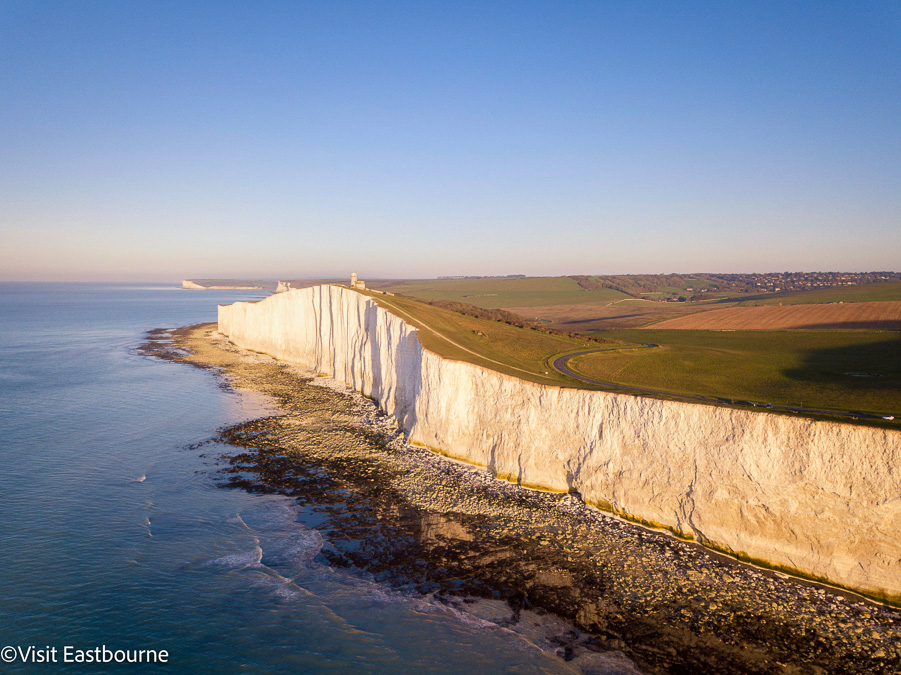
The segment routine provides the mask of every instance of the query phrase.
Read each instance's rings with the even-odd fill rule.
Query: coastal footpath
[[[246,302],[219,307],[219,331],[239,346],[310,367],[369,396],[407,432],[410,441],[454,458],[489,468],[497,476],[532,488],[579,493],[584,501],[626,518],[663,529],[747,561],[848,588],[880,600],[901,605],[901,439],[897,431],[603,392],[537,385],[472,364],[444,358],[421,347],[415,329],[365,295],[337,286],[321,286],[284,292],[254,303]]]

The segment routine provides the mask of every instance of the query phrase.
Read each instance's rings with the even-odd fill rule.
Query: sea
[[[406,595],[352,570],[332,568],[317,555],[326,542],[321,532],[301,522],[291,498],[224,488],[220,457],[239,450],[214,442],[218,428],[276,412],[271,403],[258,394],[231,391],[210,371],[141,355],[137,350],[150,330],[216,321],[217,304],[264,298],[266,292],[231,290],[190,291],[173,284],[100,284],[2,283],[0,287],[0,651],[0,672],[369,673],[534,673],[571,672],[566,663],[503,628],[480,621],[426,597]],[[134,658],[142,650],[155,654],[156,663],[116,664],[116,658]],[[89,656],[110,662],[92,663],[64,662]]]

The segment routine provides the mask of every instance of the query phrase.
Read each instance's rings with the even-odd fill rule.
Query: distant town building
[[[350,288],[360,290],[365,290],[366,286],[364,281],[358,279],[356,272],[351,273]]]

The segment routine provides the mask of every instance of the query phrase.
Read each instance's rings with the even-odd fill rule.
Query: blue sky
[[[358,272],[365,277],[427,277],[450,274],[532,274],[901,269],[901,7],[900,3],[478,2],[172,2],[0,2],[0,280],[143,280],[191,277],[303,277]]]

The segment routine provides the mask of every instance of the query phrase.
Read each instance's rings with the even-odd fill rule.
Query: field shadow
[[[896,391],[901,398],[901,333],[881,341],[872,343],[808,350],[800,367],[783,370],[782,374],[789,379],[826,384],[839,384],[853,391],[867,390]]]
[[[901,319],[882,319],[884,320],[866,321],[854,321],[832,322],[808,325],[804,324],[804,330],[880,330],[901,331]]]
[[[576,319],[559,322],[561,325],[568,326],[575,326],[588,324],[596,322],[648,316],[646,313],[634,313],[630,314],[618,314],[585,319]]]

